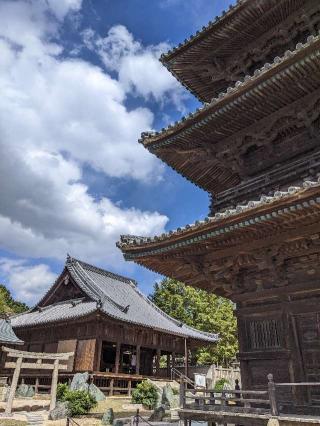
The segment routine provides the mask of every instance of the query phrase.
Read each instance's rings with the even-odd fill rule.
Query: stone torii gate
[[[54,409],[56,405],[56,400],[58,377],[59,370],[67,370],[68,366],[66,363],[71,356],[74,356],[74,352],[64,353],[42,353],[22,351],[8,348],[9,347],[2,347],[2,351],[6,353],[8,358],[16,358],[16,361],[8,361],[4,364],[6,369],[14,369],[12,381],[9,393],[5,414],[10,415],[12,411],[12,407],[21,369],[52,370],[51,398],[50,405],[50,411]],[[59,364],[60,361],[64,361],[65,363]],[[27,360],[37,360],[33,362]]]

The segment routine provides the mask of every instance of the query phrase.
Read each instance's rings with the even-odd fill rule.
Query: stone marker
[[[29,397],[33,397],[35,394],[33,387],[26,384],[20,384],[17,389],[16,392],[16,396],[22,398]]]
[[[66,402],[57,402],[57,404],[55,408],[49,412],[49,417],[48,415],[49,420],[55,421],[53,420],[58,420],[66,418],[70,415],[70,411],[68,408],[68,403]]]
[[[172,387],[168,384],[166,384],[163,388],[162,394],[162,398],[161,403],[162,401],[162,405],[165,409],[169,409],[172,407],[174,399],[174,395]]]
[[[112,408],[109,408],[104,414],[101,422],[103,426],[106,426],[113,425],[114,419],[114,413]]]
[[[165,409],[163,407],[159,407],[155,409],[148,420],[151,421],[155,422],[162,421],[165,416]]]
[[[102,391],[95,385],[92,383],[91,383],[88,388],[89,394],[95,398],[97,402],[106,400],[106,398]]]
[[[80,390],[88,391],[89,385],[87,382],[88,382],[89,377],[89,373],[87,372],[83,373],[76,373],[73,377],[70,387],[71,391]]]

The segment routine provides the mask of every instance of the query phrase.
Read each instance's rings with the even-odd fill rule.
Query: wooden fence
[[[231,386],[234,386],[236,380],[238,380],[241,386],[241,381],[240,368],[236,367],[225,368],[220,366],[210,365],[212,366],[188,366],[188,378],[194,379],[195,374],[205,374],[210,386],[214,386],[217,381],[221,379],[227,379]],[[168,373],[167,368],[159,368],[159,376],[164,378],[168,378]],[[185,371],[184,367],[175,367],[175,370],[179,370],[183,375]]]
[[[218,381],[222,379],[227,379],[231,386],[235,386],[234,385],[237,379],[241,387],[241,380],[240,369],[237,367],[224,368],[222,367],[214,365],[210,367],[207,377],[212,379],[212,383],[213,385]]]
[[[293,383],[278,383],[274,382],[272,373],[267,376],[266,390],[244,390],[239,388],[234,390],[225,389],[227,390],[217,391],[212,388],[207,389],[201,388],[190,389],[185,381],[181,378],[180,387],[180,410],[188,410],[212,412],[224,411],[228,413],[267,414],[276,417],[282,414],[281,410],[282,404],[276,391],[285,388],[297,389],[303,387],[309,391],[315,388],[320,389],[320,383],[315,382]],[[291,401],[292,414],[295,414],[294,401]],[[303,407],[299,406],[299,414],[308,414],[310,413],[301,411]],[[307,403],[305,409],[309,408]]]
[[[145,379],[149,378],[155,381],[159,380],[158,378],[145,376],[116,373],[93,372],[91,375],[92,382],[103,392],[110,397],[115,394],[119,394],[131,396],[132,390]],[[46,393],[50,392],[52,379],[51,375],[47,373],[35,372],[31,373],[21,373],[19,383],[23,383],[34,387],[36,393]],[[70,383],[75,373],[59,373],[58,382],[61,383]],[[11,385],[12,380],[11,376],[5,378],[7,379]]]

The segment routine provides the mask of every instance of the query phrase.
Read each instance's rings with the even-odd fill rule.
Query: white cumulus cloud
[[[166,43],[161,43],[157,45],[143,46],[140,41],[135,40],[133,36],[124,25],[115,25],[110,29],[105,37],[101,37],[95,33],[92,29],[88,29],[83,32],[83,38],[86,46],[90,49],[94,51],[99,55],[107,70],[116,71],[118,74],[118,78],[125,92],[141,96],[147,100],[152,98],[159,102],[165,103],[169,101],[174,103],[179,109],[184,110],[183,102],[187,95],[186,91],[159,61],[161,53],[166,52],[171,47]]]
[[[152,128],[154,116],[151,110],[145,107],[138,107],[129,110],[126,106],[126,98],[130,90],[142,92],[141,82],[134,77],[123,76],[119,67],[119,78],[112,77],[107,71],[80,58],[71,58],[65,55],[63,44],[59,39],[59,27],[68,13],[80,12],[81,0],[20,0],[0,2],[0,198],[0,247],[25,258],[34,257],[64,259],[67,252],[89,261],[107,266],[120,265],[121,253],[114,247],[120,233],[145,234],[162,233],[169,218],[156,212],[142,211],[136,208],[125,208],[105,196],[95,197],[83,178],[83,169],[88,166],[108,177],[138,180],[146,184],[161,179],[163,169],[159,161],[138,144],[137,140],[141,132]],[[31,300],[28,292],[32,282],[38,288],[44,289],[53,276],[51,271],[43,264],[32,267],[23,261],[8,268],[8,263],[2,263],[2,273],[6,266],[9,283],[23,300]],[[124,37],[117,35],[118,29],[113,30],[121,46],[111,41],[114,57],[121,63],[133,56],[137,59],[155,57],[155,48],[144,48],[121,26]],[[159,98],[170,90],[172,83],[160,76],[162,90],[149,86],[144,95]],[[117,65],[109,63],[109,71]],[[138,69],[135,64],[132,69],[133,74]],[[105,52],[105,46],[101,46],[101,51]],[[35,277],[38,272],[39,283]]]
[[[31,305],[36,301],[40,299],[43,294],[54,282],[57,276],[50,269],[46,264],[31,265],[25,260],[14,260],[7,258],[0,258],[0,271],[7,281],[13,294],[18,296],[18,298],[25,303]]]

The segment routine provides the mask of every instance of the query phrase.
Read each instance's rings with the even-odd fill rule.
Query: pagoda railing
[[[295,396],[297,389],[301,388],[308,389],[304,394],[310,396],[311,389],[318,388],[320,393],[320,383],[316,382],[284,383],[278,383],[274,382],[272,374],[268,374],[268,383],[265,390],[258,390],[230,389],[219,390],[203,388],[188,389],[188,384],[181,379],[180,386],[180,409],[183,410],[214,412],[242,413],[251,414],[267,414],[273,416],[278,416],[284,413],[292,414],[298,412],[295,408],[299,406],[299,414],[303,414],[303,407],[310,413],[307,409],[311,407],[311,413],[316,412],[317,408],[312,402],[296,403]],[[291,397],[285,403],[279,395],[285,389],[293,391]]]

